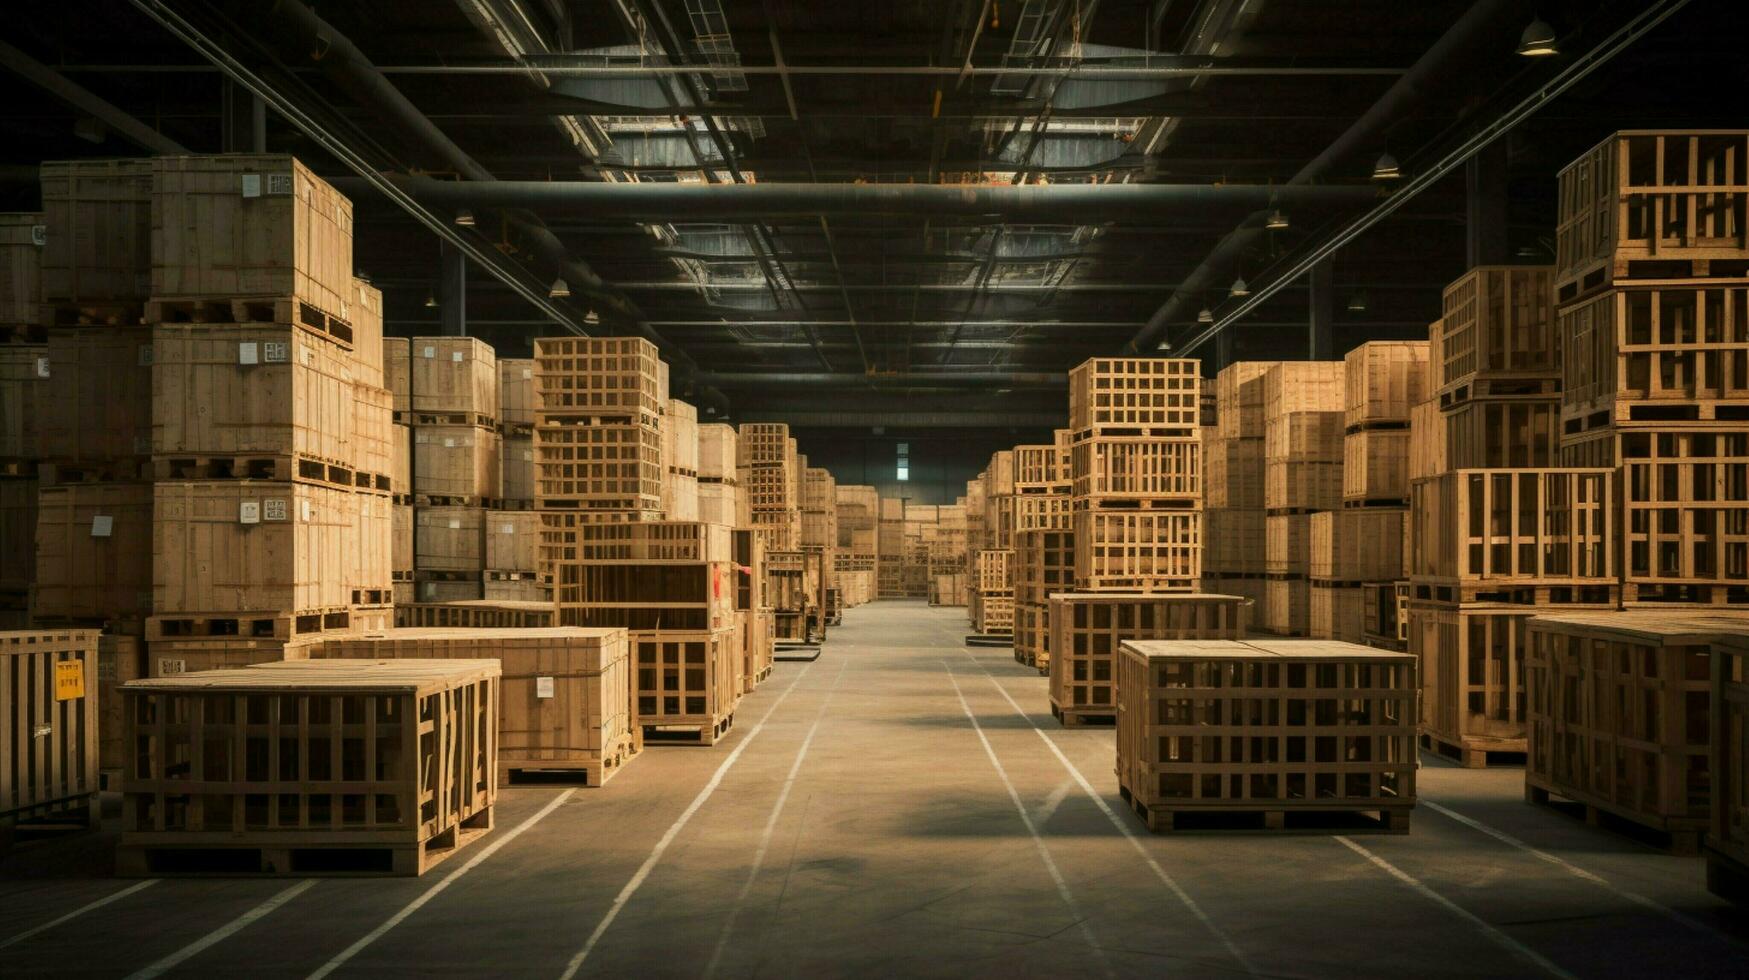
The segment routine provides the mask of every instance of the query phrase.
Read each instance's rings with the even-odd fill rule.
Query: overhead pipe
[[[1337,167],[1358,153],[1379,147],[1385,130],[1424,98],[1429,88],[1453,71],[1467,66],[1466,51],[1503,23],[1515,24],[1524,14],[1524,5],[1516,0],[1478,0],[1355,122],[1285,184],[1276,189],[1280,195],[1267,206],[1293,206],[1291,192],[1305,188],[1335,172]],[[1266,216],[1255,212],[1221,240],[1126,345],[1127,352],[1149,352],[1168,324],[1191,318],[1205,294],[1219,289],[1222,277],[1231,275],[1243,254],[1266,235]]]
[[[726,387],[816,385],[820,384],[869,385],[880,387],[921,388],[934,387],[957,388],[975,387],[1016,388],[1059,388],[1068,386],[1067,375],[1062,373],[1017,371],[1009,372],[983,370],[960,372],[948,371],[928,372],[918,371],[890,374],[862,374],[846,372],[770,372],[702,373],[695,379],[701,382]]]
[[[1224,184],[1024,185],[838,184],[784,183],[726,184],[622,183],[575,181],[523,181],[455,182],[411,176],[400,183],[414,198],[432,206],[462,208],[526,208],[544,213],[576,216],[704,221],[818,215],[904,215],[990,217],[1013,221],[1069,220],[1079,224],[1129,220],[1157,220],[1200,209],[1255,209],[1277,204],[1310,207],[1344,205],[1376,199],[1380,192],[1372,185],[1319,185],[1283,186]]]

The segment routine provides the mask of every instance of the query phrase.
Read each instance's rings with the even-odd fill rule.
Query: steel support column
[[[1467,161],[1465,173],[1466,187],[1466,258],[1468,267],[1506,264],[1510,260],[1508,248],[1508,193],[1506,140],[1498,140],[1488,145]]]
[[[468,332],[466,310],[466,285],[467,263],[466,256],[447,242],[441,242],[440,263],[437,294],[439,309],[440,334],[446,336],[466,336]]]
[[[1327,360],[1333,357],[1333,333],[1334,293],[1332,260],[1326,259],[1312,266],[1308,274],[1310,289],[1310,301],[1308,313],[1308,360]]]
[[[265,153],[265,104],[261,99],[233,80],[226,77],[221,92],[221,149],[227,153]]]

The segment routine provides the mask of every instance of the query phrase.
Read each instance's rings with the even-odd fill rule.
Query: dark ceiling
[[[38,61],[60,82],[0,72],[4,209],[34,208],[33,167],[43,159],[145,153],[113,120],[98,129],[64,83],[79,87],[191,152],[248,147],[250,95],[163,23],[173,17],[311,117],[321,140],[268,112],[266,148],[298,154],[358,200],[356,265],[385,291],[391,333],[436,332],[442,245],[432,232],[354,175],[332,150],[338,144],[379,172],[467,180],[709,184],[1024,185],[1043,202],[1079,183],[1225,188],[1212,200],[1165,200],[1133,208],[948,210],[908,202],[810,213],[763,205],[674,213],[544,202],[504,211],[482,206],[464,235],[530,291],[565,277],[573,295],[551,305],[583,330],[656,335],[676,365],[677,393],[745,418],[777,416],[815,425],[1050,425],[1062,412],[1061,373],[1090,356],[1190,346],[1202,307],[1224,320],[1233,278],[1261,286],[1395,192],[1370,180],[1375,160],[1388,151],[1410,177],[1567,71],[1634,18],[1670,6],[1674,14],[1488,148],[1470,175],[1460,166],[1336,252],[1331,264],[1332,356],[1369,338],[1421,336],[1470,254],[1505,263],[1550,261],[1556,171],[1608,132],[1622,128],[1741,125],[1745,75],[1736,2],[1357,0],[889,0],[873,3],[725,0],[368,0],[316,4],[325,26],[311,29],[301,2],[64,0],[9,9],[4,62]],[[1313,291],[1300,275],[1195,354],[1206,360],[1306,357]],[[548,314],[477,266],[467,272],[467,329],[512,354],[557,328]],[[1520,32],[1539,15],[1557,29],[1561,54],[1543,59],[1516,55]],[[1263,228],[1270,201],[1235,192],[1242,184],[1278,186],[1288,228]]]

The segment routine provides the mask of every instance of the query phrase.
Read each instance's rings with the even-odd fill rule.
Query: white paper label
[[[425,346],[422,350],[422,356],[425,358],[430,359],[435,357],[435,348],[432,346]]]
[[[532,377],[532,370],[529,368],[523,368],[521,371],[521,378],[524,380],[530,380]]]
[[[250,525],[261,523],[261,505],[259,501],[241,501],[239,505],[239,520],[241,524]]]
[[[532,451],[528,450],[524,450],[522,453],[522,457],[524,461],[532,461]]]
[[[267,363],[287,363],[290,359],[289,353],[290,347],[289,342],[277,341],[263,343],[263,361]]]
[[[515,529],[513,524],[503,524],[501,527],[501,534],[514,534]]]
[[[288,512],[287,501],[282,498],[270,498],[262,502],[262,519],[266,521],[273,521],[282,522],[288,520]]]
[[[455,448],[457,444],[456,439],[446,437],[444,440],[444,448]]]
[[[244,198],[253,198],[260,197],[262,193],[262,183],[260,174],[242,174],[241,179],[241,193]]]
[[[106,538],[112,536],[113,526],[113,517],[109,515],[95,515],[93,519],[91,536],[95,538]]]
[[[138,352],[138,365],[142,367],[149,367],[153,365],[154,361],[154,347],[150,344],[140,345]]]
[[[260,363],[260,344],[253,342],[238,342],[238,365],[252,365]]]
[[[31,227],[32,244],[39,247],[47,246],[47,225],[38,224]]]
[[[454,351],[451,356],[452,362],[461,363],[464,359],[463,353],[460,351]]]
[[[36,376],[39,378],[48,378],[51,376],[50,361],[47,356],[41,356],[36,358]]]
[[[448,529],[460,529],[461,525],[461,520],[453,518],[448,520]]]
[[[313,349],[309,347],[299,347],[301,359],[304,366],[309,366],[313,364],[315,353]]]
[[[303,522],[307,523],[314,520],[314,510],[312,502],[307,499],[301,502],[301,518]]]
[[[550,676],[536,676],[536,688],[537,698],[542,699],[552,699],[555,695],[555,686],[554,677]]]

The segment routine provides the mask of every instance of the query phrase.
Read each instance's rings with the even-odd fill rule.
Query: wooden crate
[[[1342,496],[1344,504],[1359,504],[1408,501],[1410,489],[1410,458],[1413,435],[1409,427],[1399,428],[1370,428],[1350,432],[1344,438],[1344,455],[1342,469]]]
[[[498,372],[494,349],[475,337],[414,337],[410,345],[410,407],[416,423],[478,425],[494,425],[498,419]],[[418,416],[434,416],[427,421]]]
[[[976,590],[981,593],[1003,592],[1012,590],[1014,583],[1012,568],[1014,553],[1012,549],[981,550],[977,556],[977,575],[975,581]]]
[[[353,277],[351,281],[352,305],[350,312],[354,361],[358,369],[354,378],[355,382],[377,388],[388,388],[388,382],[384,360],[383,334],[384,310],[381,291],[364,279]]]
[[[1528,696],[1529,754],[1526,766],[1526,794],[1539,803],[1551,795],[1581,803],[1591,814],[1616,817],[1666,835],[1672,850],[1694,851],[1712,815],[1713,763],[1710,746],[1712,643],[1749,632],[1749,613],[1735,612],[1610,611],[1537,615],[1528,625],[1529,648],[1525,678]]]
[[[633,337],[566,337],[535,338],[534,347],[536,391],[539,416],[551,419],[594,418],[615,423],[658,427],[670,396],[665,381],[666,371],[655,345],[646,339]]]
[[[56,308],[114,304],[137,305],[150,295],[152,262],[152,161],[148,159],[45,161],[40,168],[40,183],[46,240],[41,257],[41,287],[45,305]],[[51,313],[44,322],[55,322],[59,318]]]
[[[976,602],[972,607],[972,629],[974,633],[989,636],[1011,635],[1015,624],[1015,601],[1012,593],[976,592]]]
[[[8,556],[0,565],[0,608],[18,605],[17,597],[27,592],[36,580],[39,482],[32,478],[0,478],[0,555]]]
[[[698,426],[698,460],[697,471],[700,479],[724,483],[733,483],[737,480],[738,434],[734,426],[724,423],[706,423]]]
[[[1344,360],[1345,424],[1350,430],[1384,424],[1399,425],[1408,421],[1411,408],[1429,398],[1427,364],[1430,353],[1428,341],[1370,341],[1349,351]]]
[[[153,486],[146,483],[96,483],[39,487],[36,539],[36,579],[32,589],[31,608],[34,617],[94,622],[140,620],[151,614],[153,597]]]
[[[1364,643],[1364,624],[1363,591],[1361,586],[1314,581],[1310,584],[1308,606],[1308,636],[1313,639],[1334,640],[1359,644]]]
[[[1048,605],[1029,602],[1016,597],[1013,606],[1012,645],[1016,662],[1037,669],[1042,673],[1048,673],[1050,661],[1050,650],[1049,609]]]
[[[516,774],[571,775],[587,786],[600,787],[637,754],[638,742],[632,732],[629,643],[624,629],[536,628],[523,627],[491,629],[409,628],[331,638],[315,646],[309,655],[314,659],[380,661],[497,659],[502,669],[497,736],[497,777],[500,785],[510,783]]]
[[[1155,358],[1093,358],[1070,370],[1069,428],[1077,440],[1096,431],[1108,434],[1161,435],[1194,435],[1200,423],[1201,362],[1193,359]],[[1002,494],[1012,490],[995,490]]]
[[[0,742],[0,835],[15,824],[39,820],[76,821],[95,828],[101,820],[96,800],[99,785],[99,633],[89,629],[0,631],[0,718],[8,734]]]
[[[384,366],[385,384],[393,393],[393,406],[397,421],[407,421],[404,416],[411,411],[411,339],[403,337],[384,337],[382,343],[382,357]]]
[[[1309,563],[1307,571],[1313,580],[1357,585],[1367,581],[1394,580],[1406,575],[1406,556],[1403,551],[1404,523],[1409,513],[1403,508],[1351,508],[1340,511],[1315,513],[1309,516]]]
[[[1173,595],[1130,593],[1086,593],[1064,592],[1051,595],[1048,600],[1050,695],[1053,713],[1064,725],[1111,724],[1116,710],[1116,658],[1120,645],[1129,640],[1241,639],[1246,635],[1251,602],[1239,596],[1192,593]]]
[[[553,626],[554,610],[552,602],[492,600],[476,600],[446,603],[417,603],[397,604],[394,626],[399,627],[513,628],[545,628]]]
[[[929,604],[933,606],[962,607],[968,605],[970,593],[966,575],[962,573],[938,573],[932,576],[930,592],[928,596]],[[891,583],[890,589],[880,589],[880,598],[890,597],[887,593],[898,590],[897,583]]]
[[[1265,480],[1264,441],[1261,437],[1240,439],[1218,439],[1203,446],[1205,464],[1204,497],[1206,506],[1242,509],[1261,509],[1265,507]]]
[[[494,428],[473,425],[424,424],[413,427],[413,494],[434,504],[481,505],[499,499],[500,487],[498,477],[500,436]]]
[[[145,677],[165,677],[204,671],[239,668],[285,660],[301,660],[309,658],[311,649],[319,643],[322,635],[320,631],[289,637],[231,635],[155,638],[146,643]]]
[[[714,631],[734,626],[736,581],[732,576],[732,536],[728,527],[700,522],[644,522],[590,525],[579,528],[577,559],[557,564],[554,593],[560,626],[619,626],[635,630],[669,629]]]
[[[742,487],[721,483],[701,483],[698,487],[698,519],[704,522],[720,524],[735,527],[745,526],[750,521],[751,513],[745,505],[745,493]]]
[[[1622,131],[1611,135],[1559,173],[1555,301],[1566,305],[1614,283],[1718,277],[1743,281],[1749,245],[1745,240],[1745,205],[1749,198],[1749,134],[1742,130]]]
[[[1079,510],[1074,515],[1075,555],[1075,581],[1078,590],[1169,591],[1193,591],[1202,572],[1202,511],[1125,511]]]
[[[92,463],[148,456],[151,450],[153,340],[150,329],[135,325],[51,329],[48,336],[48,375],[38,405],[41,428],[39,450],[46,460]]]
[[[1230,364],[1220,370],[1215,380],[1217,432],[1223,440],[1260,439],[1264,433],[1265,375],[1280,362],[1247,361]]]
[[[1012,450],[1015,470],[1014,492],[1018,494],[1051,493],[1060,492],[1060,485],[1070,477],[1061,468],[1063,453],[1060,447],[1054,443],[1019,445]]]
[[[535,365],[533,358],[495,358],[498,375],[498,405],[497,418],[500,426],[531,426],[535,424],[539,404],[535,391],[534,373]]]
[[[106,788],[113,788],[118,782],[124,758],[123,723],[119,685],[149,675],[145,644],[138,636],[104,633],[98,636],[94,676],[85,679],[94,686],[98,716],[97,724],[99,765],[101,780]]]
[[[1443,385],[1438,391],[1442,407],[1449,408],[1473,397],[1556,395],[1560,374],[1561,339],[1555,328],[1550,266],[1479,266],[1453,282],[1444,291],[1440,349],[1431,355],[1440,358]]]
[[[537,474],[534,437],[529,430],[509,430],[500,436],[498,456],[500,481],[499,495],[502,501],[531,507],[536,499]]]
[[[1340,508],[1343,489],[1343,435],[1340,412],[1300,412],[1282,416],[1271,416],[1266,424],[1264,476],[1264,504],[1270,510],[1327,510]]]
[[[40,263],[47,237],[47,227],[40,212],[0,213],[0,325],[10,326],[36,324],[42,299]]]
[[[0,345],[0,464],[23,463],[41,456],[42,401],[49,393],[50,364],[47,344]]]
[[[1200,439],[1193,434],[1190,438],[1162,438],[1098,435],[1085,437],[1074,444],[1071,455],[1071,493],[1078,498],[1098,502],[1099,506],[1152,508],[1165,498],[1200,498],[1203,491]]]
[[[1210,572],[1225,575],[1260,575],[1266,572],[1268,555],[1268,517],[1263,509],[1212,508],[1204,511],[1205,568]]]
[[[1560,419],[1558,399],[1540,398],[1535,400],[1479,398],[1469,400],[1443,413],[1445,462],[1448,469],[1493,468],[1529,468],[1559,465]]]
[[[1411,411],[1410,427],[1411,439],[1408,452],[1407,470],[1409,483],[1442,473],[1449,468],[1448,451],[1448,424],[1435,399],[1416,405]]]
[[[353,302],[352,202],[298,161],[286,155],[224,154],[223,155],[154,157],[151,208],[151,295],[155,297],[231,299],[245,297],[292,297],[350,325]]]
[[[485,530],[487,512],[478,507],[469,506],[417,507],[414,514],[414,567],[419,570],[450,571],[478,573],[484,570],[486,557]]]
[[[655,744],[670,739],[709,746],[728,732],[741,694],[743,659],[738,631],[733,624],[719,630],[671,630],[635,631],[630,634],[635,666],[635,723],[641,726],[647,743]]]
[[[1408,620],[1407,609],[1409,586],[1406,581],[1362,583],[1362,632],[1365,644],[1387,649],[1408,650]]]
[[[485,568],[489,570],[520,572],[537,572],[541,524],[540,515],[531,511],[489,511],[484,513],[485,541]]]
[[[1018,602],[1028,605],[1044,606],[1050,594],[1067,591],[1073,588],[1074,568],[1074,545],[1073,532],[1069,530],[1030,530],[1016,533],[1011,572],[1014,593]]]
[[[420,874],[491,828],[496,792],[500,667],[492,660],[317,660],[264,664],[238,669],[134,681],[122,687],[128,744],[138,746],[123,771],[122,830],[115,866],[121,875],[210,874]]]
[[[1492,761],[1514,762],[1526,751],[1527,721],[1525,670],[1527,651],[1526,625],[1533,616],[1551,611],[1545,608],[1484,603],[1466,604],[1410,599],[1406,609],[1408,649],[1420,662],[1423,688],[1421,727],[1426,746],[1468,767],[1480,768]]]
[[[590,511],[661,510],[664,473],[661,429],[646,425],[571,423],[557,424],[548,419],[535,428],[536,502],[540,509]]]
[[[1264,572],[1274,575],[1290,575],[1305,576],[1310,572],[1312,549],[1312,522],[1315,514],[1300,513],[1296,514],[1270,514],[1265,518],[1266,539]]]
[[[1333,412],[1338,414],[1337,426],[1339,432],[1346,401],[1346,367],[1343,361],[1286,361],[1273,363],[1262,378],[1264,431],[1257,433],[1266,437],[1269,420],[1304,412]]]
[[[1458,470],[1415,484],[1411,512],[1413,549],[1410,559],[1411,576],[1418,581],[1452,585],[1479,583],[1580,584],[1608,583],[1617,580],[1617,529],[1614,473],[1605,468],[1533,470]]]
[[[410,443],[400,441],[399,427],[393,423],[392,395],[387,389],[356,382],[352,385],[353,420],[353,443],[355,454],[353,486],[360,491],[386,494],[407,492],[405,483],[396,484],[396,469],[410,461]]]
[[[1117,662],[1117,770],[1121,793],[1152,830],[1192,829],[1203,818],[1245,814],[1268,830],[1289,827],[1315,813],[1314,826],[1327,827],[1330,812],[1376,815],[1376,827],[1407,834],[1415,796],[1416,751],[1414,722],[1417,692],[1415,662],[1410,656],[1332,641],[1257,640],[1125,641]]]
[[[391,545],[391,568],[397,577],[410,576],[415,564],[414,508],[409,504],[393,503],[391,513],[392,540]]]
[[[1310,584],[1308,579],[1299,575],[1272,575],[1265,582],[1264,599],[1258,619],[1258,627],[1272,633],[1285,636],[1306,636],[1310,627]]]
[[[1720,896],[1741,901],[1749,897],[1749,645],[1742,632],[1713,643],[1711,690],[1712,818],[1706,842],[1709,890]]]
[[[355,517],[351,535],[345,539],[346,573],[345,583],[353,606],[375,606],[393,604],[395,528],[393,499],[383,495],[359,493],[352,496]]]
[[[1013,537],[1025,531],[1038,530],[1069,529],[1073,520],[1072,498],[1066,493],[1018,495],[1012,498],[1013,508]]]

